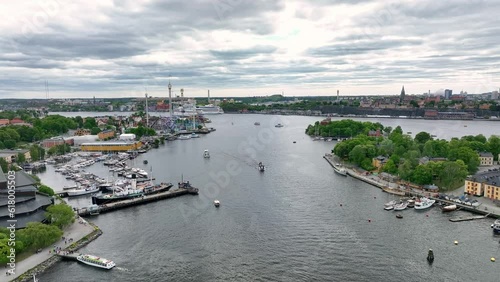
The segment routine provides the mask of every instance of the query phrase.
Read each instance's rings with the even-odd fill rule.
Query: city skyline
[[[176,1],[74,1],[48,0],[11,3],[1,8],[0,65],[1,81],[0,98],[85,98],[95,96],[99,98],[143,97],[145,92],[156,97],[168,96],[168,80],[172,82],[173,95],[179,95],[182,87],[186,97],[203,97],[209,88],[213,97],[263,96],[282,93],[286,96],[334,96],[339,88],[341,95],[399,95],[403,84],[408,95],[428,92],[441,94],[448,88],[456,94],[462,90],[472,94],[499,90],[499,20],[490,13],[500,8],[500,4],[479,0],[444,3],[427,1],[373,1],[367,0],[345,1],[294,1],[198,0],[187,3]]]

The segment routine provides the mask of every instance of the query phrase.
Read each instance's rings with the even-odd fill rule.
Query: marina
[[[351,176],[345,177],[333,172],[331,166],[320,157],[335,145],[328,142],[314,142],[303,133],[303,125],[313,119],[306,117],[287,117],[286,127],[277,128],[270,143],[260,144],[253,161],[245,162],[218,152],[218,148],[224,148],[224,152],[244,160],[246,156],[238,151],[238,145],[246,141],[248,136],[256,136],[260,130],[275,130],[274,126],[278,122],[273,116],[225,115],[213,117],[213,125],[217,127],[217,134],[184,142],[172,142],[127,161],[129,167],[142,168],[150,174],[150,165],[158,182],[173,182],[177,189],[177,180],[182,174],[200,189],[198,197],[183,196],[115,210],[85,217],[103,229],[104,235],[87,246],[84,252],[112,259],[118,265],[111,271],[99,271],[95,268],[72,263],[60,263],[37,277],[42,281],[57,281],[58,277],[88,277],[97,281],[158,281],[163,278],[182,282],[188,274],[191,280],[216,281],[234,281],[236,277],[218,266],[236,268],[243,281],[247,278],[294,281],[301,275],[311,280],[328,281],[334,276],[340,281],[400,281],[411,277],[417,280],[449,280],[466,281],[479,278],[475,273],[457,273],[456,269],[469,268],[482,269],[480,276],[481,281],[494,281],[497,277],[496,265],[490,262],[490,257],[497,257],[498,237],[494,237],[491,218],[453,223],[448,218],[471,215],[463,209],[444,214],[436,203],[431,208],[418,212],[408,207],[401,211],[383,211],[384,203],[412,197],[386,193]],[[53,174],[54,167],[49,165],[40,178],[50,186],[59,187],[74,183],[58,173]],[[104,169],[102,161],[83,169],[106,180],[131,180]],[[91,207],[91,196],[65,198],[72,206]],[[440,269],[428,267],[426,258],[429,248],[433,249],[435,257],[433,265]],[[225,165],[235,159],[238,173],[233,176]],[[398,269],[390,276],[380,275],[380,269]],[[259,160],[267,167],[265,173],[260,174],[256,168]],[[352,265],[353,260],[365,266],[362,272]],[[208,147],[212,158],[206,161],[202,155]],[[454,240],[466,243],[452,248]],[[219,200],[221,206],[215,209],[213,200]],[[122,248],[117,246],[130,246],[131,239],[137,246]],[[163,270],[164,261],[168,261],[168,271]],[[261,126],[253,126],[254,120],[260,120]],[[148,166],[143,165],[143,159],[148,159]],[[342,260],[335,257],[339,253],[343,254]],[[216,257],[218,264],[210,263]],[[224,171],[230,176],[224,179]],[[475,209],[485,210],[482,205]],[[296,269],[292,273],[285,269]]]

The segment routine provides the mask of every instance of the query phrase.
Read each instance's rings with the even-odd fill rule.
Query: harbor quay
[[[377,178],[364,175],[349,167],[345,166],[346,171],[348,175],[359,180],[381,189],[385,192],[402,196],[419,197],[427,197],[443,204],[452,204],[457,205],[458,209],[482,215],[480,216],[462,217],[460,218],[450,219],[451,222],[457,222],[485,218],[485,217],[500,218],[500,208],[485,199],[478,199],[478,201],[482,203],[480,207],[471,206],[458,203],[449,200],[443,199],[438,196],[441,194],[434,192],[427,192],[422,190],[412,189],[406,189],[404,190],[398,189],[399,184]],[[341,161],[336,155],[326,153],[323,157],[333,168],[337,163],[341,163]]]
[[[176,197],[189,194],[194,195],[198,195],[198,189],[193,187],[189,188],[180,188],[173,190],[154,194],[150,195],[145,195],[138,197],[110,203],[97,206],[94,206],[78,209],[77,210],[78,215],[83,217],[87,216],[96,215],[124,208],[148,203],[158,201],[164,199]]]

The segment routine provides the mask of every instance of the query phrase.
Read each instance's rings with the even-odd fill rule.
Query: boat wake
[[[115,269],[126,272],[129,272],[130,270],[126,268],[120,267],[115,267]]]

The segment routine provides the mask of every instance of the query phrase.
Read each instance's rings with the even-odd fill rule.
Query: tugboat
[[[262,162],[259,162],[258,167],[259,171],[264,172],[265,171],[265,167]]]
[[[191,185],[189,181],[183,181],[178,183],[178,188],[181,189],[187,189],[189,194],[196,195],[198,194],[199,190],[199,189],[192,186]]]

